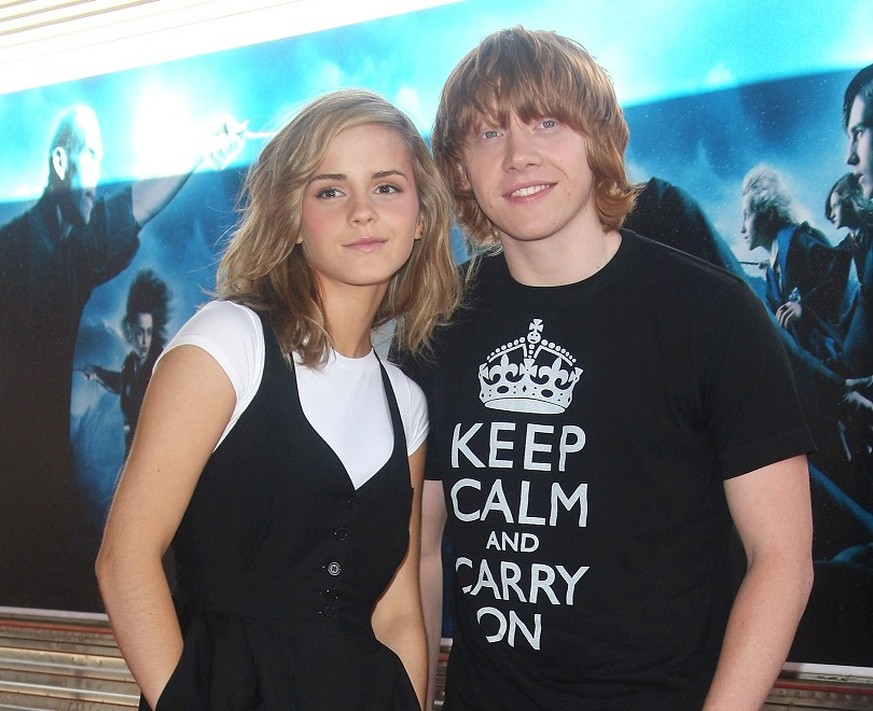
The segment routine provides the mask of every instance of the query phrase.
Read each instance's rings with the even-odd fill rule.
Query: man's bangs
[[[544,118],[554,118],[569,125],[576,130],[580,130],[578,117],[573,109],[572,98],[556,89],[547,86],[542,91],[533,91],[527,82],[520,81],[502,82],[502,85],[486,84],[480,86],[479,90],[465,106],[461,122],[466,134],[472,134],[478,130],[480,121],[503,127],[508,125],[513,115],[517,115],[523,123]]]
[[[553,118],[569,126],[575,130],[580,130],[578,113],[572,109],[570,98],[557,94],[550,96],[547,91],[537,96],[529,97],[517,104],[515,111],[522,122],[527,123],[538,119]]]

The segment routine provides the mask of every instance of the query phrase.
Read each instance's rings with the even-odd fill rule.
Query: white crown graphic
[[[563,413],[572,402],[573,390],[583,370],[575,365],[576,359],[563,348],[542,338],[543,324],[542,319],[532,319],[527,336],[518,338],[493,351],[479,368],[480,399],[487,408],[507,411],[548,414]]]

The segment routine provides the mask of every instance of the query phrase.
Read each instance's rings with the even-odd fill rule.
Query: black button
[[[358,508],[359,503],[357,498],[353,496],[346,499],[346,507],[351,510],[354,510]]]
[[[330,602],[335,602],[339,599],[340,595],[339,590],[335,588],[330,588],[323,591],[323,596]]]
[[[339,563],[335,561],[331,561],[333,562],[328,563],[326,567],[328,574],[334,577],[340,575],[341,571],[341,567]]]
[[[336,608],[332,605],[326,605],[321,612],[325,617],[331,618],[336,616]]]
[[[334,530],[334,535],[337,540],[342,542],[348,539],[349,533],[349,528],[345,526],[340,526]]]

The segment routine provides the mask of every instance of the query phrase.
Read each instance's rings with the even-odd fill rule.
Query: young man
[[[873,63],[857,72],[846,88],[842,109],[842,123],[848,138],[846,160],[858,182],[861,198],[856,204],[861,208],[858,215],[861,224],[857,233],[856,259],[859,263],[858,274],[860,288],[846,335],[842,363],[845,370],[850,376],[863,377],[873,372],[873,299],[870,294],[873,289],[873,260],[869,257],[873,246],[873,153]]]
[[[435,154],[452,187],[459,218],[475,246],[492,249],[471,267],[467,306],[439,338],[432,359],[405,364],[428,394],[431,422],[424,500],[422,583],[432,651],[439,642],[441,595],[440,543],[444,525],[452,551],[454,634],[447,675],[446,711],[604,709],[759,709],[783,663],[811,585],[811,522],[805,453],[813,447],[800,410],[783,348],[758,300],[741,280],[715,267],[619,228],[634,199],[622,162],[629,133],[607,75],[578,44],[552,33],[515,28],[490,35],[457,66],[444,88],[433,135]],[[749,561],[735,600],[729,577],[729,540],[734,522]]]
[[[849,139],[849,143],[846,161],[858,176],[861,189],[865,198],[869,199],[873,198],[873,63],[859,71],[848,85],[844,96],[842,118]]]
[[[751,251],[759,247],[767,251],[769,257],[765,274],[766,288],[765,301],[781,327],[791,334],[798,344],[819,359],[826,361],[838,356],[842,346],[841,322],[849,312],[854,296],[853,286],[849,281],[852,251],[833,247],[822,233],[805,222],[798,222],[793,215],[791,195],[780,175],[772,168],[762,164],[750,169],[743,181],[742,235]]]

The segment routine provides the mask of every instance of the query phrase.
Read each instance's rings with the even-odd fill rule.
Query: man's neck
[[[55,227],[57,236],[59,240],[63,240],[67,238],[74,227],[71,223],[64,219],[63,213],[60,205],[56,199],[54,199],[54,210],[52,211],[56,219]]]
[[[778,255],[778,240],[774,238],[768,249],[770,260],[771,265],[775,265],[777,263]]]
[[[599,232],[563,240],[557,240],[553,237],[535,241],[502,240],[503,248],[509,270],[513,278],[520,283],[529,286],[558,286],[575,283],[588,278],[598,272],[614,257],[620,246],[622,238],[618,231]]]

